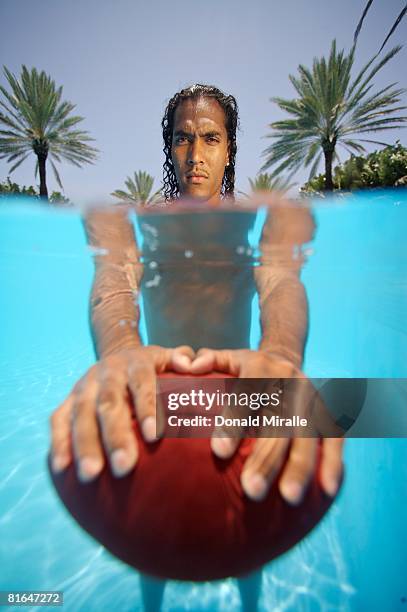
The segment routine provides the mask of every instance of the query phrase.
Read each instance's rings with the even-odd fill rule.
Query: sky
[[[22,64],[46,71],[63,89],[63,98],[76,104],[76,113],[84,117],[81,127],[89,131],[100,153],[97,163],[78,169],[65,161],[59,168],[66,195],[73,201],[111,200],[108,195],[116,189],[123,189],[125,178],[137,170],[144,170],[156,177],[155,187],[159,189],[163,164],[161,121],[166,104],[175,92],[196,82],[213,84],[236,97],[241,112],[236,173],[238,190],[248,191],[248,177],[254,177],[264,162],[262,153],[271,141],[264,137],[270,132],[268,125],[286,115],[269,99],[273,96],[293,98],[296,93],[288,78],[288,74],[296,74],[299,63],[310,67],[315,56],[329,55],[332,40],[336,38],[339,48],[350,49],[355,28],[367,0],[287,0],[279,2],[268,0],[207,0],[203,3],[192,3],[185,0],[150,0],[146,2],[129,0],[0,0],[0,63],[18,76]],[[405,0],[375,0],[365,21],[358,43],[355,71],[363,66],[378,49],[404,5]],[[406,88],[407,49],[403,49],[373,80],[377,89],[396,81]],[[34,184],[35,158],[33,154],[10,177],[20,184]],[[406,17],[388,43],[386,50],[406,41],[407,23]],[[379,134],[381,139],[393,144],[397,138],[406,145],[406,132],[402,129]],[[9,165],[0,159],[0,181],[6,179]],[[307,171],[301,171],[294,177],[300,186],[307,178]],[[49,168],[49,190],[59,189]],[[0,73],[0,83],[6,85],[5,75]]]

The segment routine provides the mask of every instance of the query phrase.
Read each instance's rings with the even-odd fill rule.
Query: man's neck
[[[180,194],[178,200],[187,202],[193,204],[195,201],[199,205],[205,205],[211,207],[216,207],[220,205],[222,201],[222,195],[219,193],[214,195],[207,199],[195,198],[186,195]]]

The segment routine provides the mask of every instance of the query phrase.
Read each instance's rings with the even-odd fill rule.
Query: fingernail
[[[95,478],[100,472],[102,468],[102,465],[100,461],[96,459],[88,457],[84,457],[79,463],[78,475],[80,480],[83,482],[87,482]]]
[[[233,454],[234,450],[234,445],[232,439],[223,437],[213,437],[211,440],[211,447],[214,453],[220,458],[229,458]]]
[[[144,439],[148,442],[152,442],[157,440],[156,429],[156,422],[154,417],[150,416],[144,419],[141,426]]]
[[[290,481],[288,482],[284,482],[280,490],[282,495],[286,501],[293,504],[297,504],[301,501],[303,493],[303,488],[298,482],[294,481]]]
[[[64,470],[69,464],[69,458],[65,456],[61,455],[57,455],[52,457],[52,470],[56,473],[58,473]]]
[[[241,476],[242,487],[247,495],[254,500],[258,501],[264,498],[267,492],[267,483],[264,477],[260,474],[256,473],[252,474],[252,473],[243,472]]]
[[[338,483],[336,479],[332,477],[331,478],[327,478],[325,482],[324,489],[327,494],[332,497],[337,493],[338,487]]]
[[[117,449],[111,453],[110,458],[110,463],[113,475],[117,477],[121,477],[127,474],[131,470],[132,466],[129,453],[123,449]]]

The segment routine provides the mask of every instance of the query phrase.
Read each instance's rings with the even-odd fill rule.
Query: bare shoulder
[[[270,207],[267,216],[263,229],[262,240],[277,245],[301,245],[311,241],[314,235],[316,227],[315,221],[311,210],[308,206],[302,205],[295,202],[282,200],[276,206]]]
[[[93,248],[98,250],[96,256],[97,262],[127,259],[138,260],[138,249],[134,233],[133,225],[130,216],[133,211],[133,207],[121,204],[112,206],[93,208],[85,213],[83,217],[83,222],[89,245]]]

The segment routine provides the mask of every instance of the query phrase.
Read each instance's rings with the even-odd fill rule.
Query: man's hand
[[[167,370],[183,373],[189,372],[194,352],[190,346],[181,346],[174,349],[168,349],[157,346],[143,346],[119,351],[97,362],[77,383],[68,397],[55,411],[51,416],[52,452],[52,464],[54,472],[59,472],[67,468],[74,459],[76,464],[79,478],[85,482],[93,479],[102,471],[104,464],[103,447],[108,456],[113,474],[118,477],[126,475],[135,465],[138,457],[137,441],[133,433],[129,406],[132,398],[143,436],[146,441],[151,442],[155,440],[156,426],[156,375]]]
[[[273,481],[284,465],[279,482],[279,491],[286,501],[292,504],[299,504],[316,468],[318,439],[312,438],[259,438],[245,464],[241,477],[242,486],[246,494],[254,500],[260,500],[265,497]],[[201,349],[192,364],[191,375],[201,374],[215,370],[231,374],[241,378],[305,378],[304,374],[293,364],[279,355],[262,351],[238,350],[219,350]],[[326,494],[334,496],[338,488],[342,473],[342,458],[343,438],[325,438],[322,442],[322,453],[320,473],[320,483]],[[235,438],[213,437],[211,442],[214,453],[221,458],[229,458],[236,450],[240,440]]]

